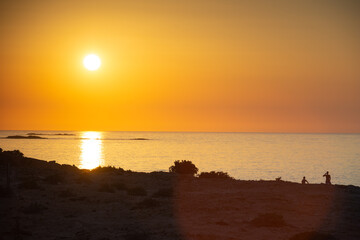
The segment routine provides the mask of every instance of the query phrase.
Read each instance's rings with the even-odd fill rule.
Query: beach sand
[[[317,184],[302,185],[297,183],[278,181],[250,181],[227,179],[205,179],[162,172],[141,173],[112,168],[99,168],[93,171],[81,170],[75,167],[18,156],[11,156],[1,153],[0,160],[1,191],[0,196],[0,239],[71,239],[88,240],[123,239],[127,240],[166,239],[203,240],[224,239],[310,239],[308,238],[291,238],[296,234],[313,231],[328,237],[321,239],[360,239],[360,187]],[[9,175],[10,193],[6,189],[8,168]]]

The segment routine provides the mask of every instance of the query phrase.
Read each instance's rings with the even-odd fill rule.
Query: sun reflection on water
[[[92,169],[97,167],[101,165],[103,160],[102,155],[102,134],[99,132],[83,132],[81,136],[81,138],[82,138],[80,147],[81,149],[81,154],[80,158],[81,160],[80,164],[80,168],[87,169]]]

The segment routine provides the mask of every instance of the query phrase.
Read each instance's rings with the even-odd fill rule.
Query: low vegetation
[[[125,172],[124,169],[120,168],[112,167],[114,166],[110,166],[104,167],[100,166],[91,170],[92,173],[106,173],[119,174],[123,174]]]
[[[233,179],[227,172],[217,171],[219,172],[213,171],[209,172],[203,172],[199,174],[199,178],[204,178],[221,179]]]
[[[18,150],[8,151],[2,151],[4,150],[0,148],[1,157],[5,159],[7,158],[8,159],[21,158],[25,155],[23,153]]]

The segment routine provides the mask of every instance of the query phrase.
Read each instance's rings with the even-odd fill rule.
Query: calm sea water
[[[155,171],[167,171],[175,160],[191,160],[202,171],[225,171],[237,179],[252,180],[271,180],[281,176],[283,180],[298,182],[305,176],[311,184],[324,182],[323,174],[328,170],[332,176],[332,182],[336,184],[350,184],[360,186],[360,134],[289,134],[235,133],[175,133],[153,132],[86,132],[40,131],[33,132],[47,139],[6,139],[10,135],[21,135],[25,136],[32,131],[0,131],[0,147],[6,150],[19,149],[26,156],[49,161],[54,160],[60,163],[75,165],[81,168],[93,168],[99,165],[105,166],[109,165],[131,170],[148,172]],[[70,135],[57,135],[66,133]],[[138,140],[144,138],[150,140]]]

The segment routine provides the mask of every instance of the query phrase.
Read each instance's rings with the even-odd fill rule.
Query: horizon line
[[[60,131],[69,132],[144,132],[173,133],[245,133],[264,134],[360,134],[360,132],[294,132],[288,131],[290,132],[274,131],[162,131],[140,130],[49,130],[19,129],[0,129],[0,131],[33,131],[31,132],[38,131],[53,131],[62,132]]]

